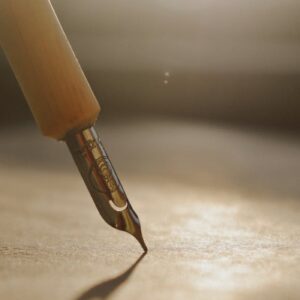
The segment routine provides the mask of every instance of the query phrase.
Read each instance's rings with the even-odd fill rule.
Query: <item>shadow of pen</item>
[[[144,252],[135,262],[131,267],[121,274],[115,277],[100,283],[93,287],[89,289],[78,297],[76,300],[96,300],[105,299],[118,288],[121,284],[125,282],[134,270],[136,267],[146,254],[146,252]]]

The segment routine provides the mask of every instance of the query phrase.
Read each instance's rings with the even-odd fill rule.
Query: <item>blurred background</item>
[[[258,126],[289,131],[298,131],[300,126],[300,2],[296,0],[278,0],[254,1],[230,0],[226,1],[210,0],[156,0],[143,2],[139,1],[107,0],[52,0],[54,7],[95,93],[102,105],[104,118],[156,116],[203,120]],[[0,52],[0,98],[5,99],[0,114],[0,123],[32,121],[31,115],[6,60]]]
[[[136,241],[108,226],[102,221],[64,144],[41,136],[13,74],[2,52],[0,56],[0,235],[0,298],[9,300],[42,299],[74,300],[109,299],[115,300],[192,299],[218,299],[226,300],[300,299],[300,138],[300,0],[151,0],[52,0],[54,8],[102,107],[102,114],[97,124],[102,139],[130,200],[142,223],[143,232],[149,251],[132,274],[132,265],[142,252]]]

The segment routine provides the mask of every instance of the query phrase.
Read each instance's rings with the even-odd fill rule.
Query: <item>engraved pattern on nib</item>
[[[113,172],[108,166],[108,161],[109,163],[108,157],[104,156],[103,156],[96,159],[96,163],[99,170],[102,175],[102,177],[106,183],[107,187],[109,188],[110,192],[113,192],[117,190],[117,185],[113,178],[112,173]]]
[[[114,172],[113,168],[107,155],[104,154],[99,151],[99,157],[95,159],[95,161],[90,167],[88,174],[88,179],[93,189],[99,193],[103,193],[107,194],[107,192],[101,189],[99,185],[99,182],[94,180],[94,172],[101,174],[101,178],[104,182],[110,193],[117,191],[118,189],[122,191],[121,187],[117,180],[113,176]],[[97,148],[101,141],[91,140],[90,139],[85,142],[80,151],[81,154],[85,155],[89,152],[94,151],[92,150]],[[120,206],[113,201],[113,199],[109,199],[109,204],[112,209],[117,212],[121,212],[127,209],[128,205],[126,199],[122,199],[125,201],[125,205]],[[104,151],[104,148],[100,150]]]

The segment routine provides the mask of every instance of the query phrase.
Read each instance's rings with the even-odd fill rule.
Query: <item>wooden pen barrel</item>
[[[69,131],[86,128],[94,123],[100,111],[100,107],[79,64],[51,5],[48,0],[0,0],[0,42],[30,107],[35,119],[44,135],[58,139],[62,139]]]

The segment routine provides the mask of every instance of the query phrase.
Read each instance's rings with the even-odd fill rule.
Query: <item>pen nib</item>
[[[92,127],[66,136],[65,140],[70,150],[74,160],[81,174],[90,193],[99,212],[106,222],[114,228],[128,232],[136,238],[146,253],[147,247],[142,236],[141,228],[139,219],[132,207],[118,178],[105,150],[98,137],[95,129]]]
[[[142,235],[141,231],[141,229],[139,233],[134,235],[134,236],[140,244],[143,249],[145,253],[149,250],[148,249],[146,245]]]

